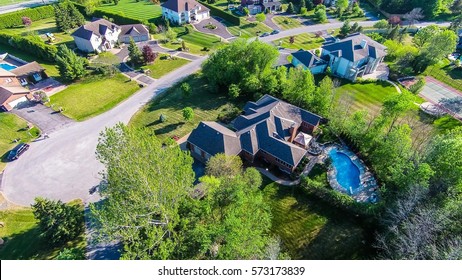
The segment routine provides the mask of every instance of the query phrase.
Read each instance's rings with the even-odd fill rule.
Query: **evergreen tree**
[[[131,38],[130,37],[130,42],[128,47],[130,62],[131,60],[132,64],[138,64],[142,63],[143,59],[143,56],[140,50],[133,39]]]
[[[350,35],[351,29],[352,29],[350,25],[350,21],[348,20],[346,20],[340,29],[339,33],[342,37],[346,37],[349,33]]]
[[[85,18],[76,8],[70,1],[65,1],[54,5],[55,13],[55,19],[58,29],[65,32],[69,30],[85,24]]]
[[[305,5],[308,11],[312,10],[314,9],[314,5],[312,0],[303,0],[301,1],[305,1]]]
[[[86,74],[85,68],[88,64],[88,61],[84,58],[78,56],[64,44],[60,44],[58,48],[58,52],[56,56],[56,61],[60,75],[64,79],[68,81],[73,81],[82,77]]]
[[[295,10],[294,6],[292,2],[290,2],[287,9],[287,13],[291,14],[295,14]]]

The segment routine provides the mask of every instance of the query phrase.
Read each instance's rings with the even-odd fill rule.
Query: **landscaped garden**
[[[191,132],[197,126],[200,121],[215,121],[219,115],[229,106],[230,102],[228,98],[210,91],[204,78],[194,75],[185,80],[191,86],[191,92],[189,96],[185,96],[182,92],[179,84],[167,90],[162,97],[157,98],[149,103],[135,115],[131,118],[130,125],[137,127],[145,127],[153,131],[156,136],[163,140],[175,136],[181,137]],[[191,107],[194,112],[194,117],[192,121],[185,121],[183,115],[182,110],[186,107]],[[161,115],[165,117],[164,121],[159,120]],[[241,108],[243,104],[236,104],[237,107]]]
[[[117,74],[113,77],[106,77],[94,76],[88,77],[81,81],[71,84],[64,90],[50,97],[49,105],[56,110],[63,109],[63,114],[76,120],[81,121],[97,115],[109,110],[130,96],[139,89],[139,85],[121,74]]]
[[[293,43],[289,42],[291,41],[291,37],[286,37],[279,40],[272,42],[276,45],[279,46],[281,40],[282,42],[281,47],[291,49],[302,49],[306,50],[315,49],[321,47],[324,40],[322,37],[315,37],[317,36],[311,33],[305,33],[298,35],[294,36],[294,41]]]
[[[112,2],[107,4],[103,4],[96,8],[100,10],[116,13],[120,13],[126,16],[144,21],[144,20],[152,22],[162,16],[162,10],[160,4],[154,4],[149,1],[125,0],[120,0],[116,6]]]
[[[162,54],[157,58],[156,59],[154,63],[147,65],[142,67],[142,69],[150,71],[148,75],[152,77],[157,79],[170,72],[188,63],[190,61],[176,57],[174,57],[170,58],[169,55]]]
[[[272,19],[273,22],[279,26],[284,30],[300,27],[302,26],[299,20],[287,17],[281,16],[274,16]]]
[[[228,31],[234,36],[242,38],[249,38],[253,37],[258,36],[265,32],[271,32],[272,29],[265,25],[261,23],[257,22],[252,22],[242,19],[241,18],[241,23],[239,26],[230,24],[225,22],[225,25],[227,25]]]
[[[0,112],[0,173],[4,168],[7,163],[3,162],[9,151],[12,148],[17,144],[13,140],[17,139],[21,142],[29,142],[40,134],[40,130],[35,127],[29,130],[26,121],[20,118],[13,114],[5,113]]]
[[[263,193],[271,208],[272,218],[272,233],[280,237],[282,242],[283,247],[289,254],[292,259],[363,259],[368,258],[368,252],[365,243],[369,238],[368,234],[351,215],[334,208],[322,202],[316,198],[308,196],[297,186],[292,187],[282,186],[264,179]],[[327,185],[327,183],[324,172],[324,180]]]
[[[41,236],[40,230],[38,226],[38,222],[33,213],[32,208],[15,208],[7,210],[0,211],[0,220],[5,224],[0,229],[0,235],[6,243],[0,247],[0,259],[4,260],[27,259],[34,259],[47,260],[54,259],[63,248],[69,248],[78,249],[84,251],[86,245],[85,234],[83,233],[75,239],[61,246],[55,247],[49,245],[47,240]],[[78,200],[68,203],[71,205],[82,204]]]

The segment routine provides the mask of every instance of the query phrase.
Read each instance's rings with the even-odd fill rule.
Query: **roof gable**
[[[338,57],[342,57],[350,61],[354,62],[362,59],[366,57],[378,58],[386,55],[386,47],[373,40],[367,36],[361,33],[357,33],[349,36],[339,41],[329,44],[325,44],[322,48],[327,51],[328,51],[333,55]]]

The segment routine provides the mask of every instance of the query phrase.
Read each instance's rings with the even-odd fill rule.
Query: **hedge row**
[[[381,209],[381,203],[376,204],[356,202],[351,196],[342,193],[326,187],[322,184],[307,177],[303,177],[302,181],[300,186],[307,194],[312,195],[318,198],[332,206],[349,212],[355,215],[360,215],[364,218],[371,222],[377,215]]]
[[[50,62],[55,62],[55,57],[57,53],[57,47],[53,45],[46,45],[43,41],[39,40],[35,40],[33,38],[26,36],[12,35],[0,33],[0,44],[10,45],[11,46],[18,49],[31,54],[32,55]]]
[[[33,21],[41,20],[42,19],[54,17],[54,9],[51,5],[48,5],[35,8],[26,9],[18,11],[0,15],[0,29],[8,28],[23,25],[22,21],[22,17],[29,17]]]
[[[108,18],[112,18],[116,24],[120,25],[131,24],[136,24],[143,23],[141,20],[133,18],[126,16],[121,13],[114,13],[97,9],[90,15],[93,17],[98,18],[102,18],[106,17]],[[74,2],[72,2],[77,9],[84,15],[86,15],[85,8],[85,6]]]
[[[221,18],[227,21],[232,24],[236,25],[240,25],[240,18],[224,11],[214,6],[202,1],[199,1],[201,4],[209,8],[211,12],[211,15],[213,15]]]

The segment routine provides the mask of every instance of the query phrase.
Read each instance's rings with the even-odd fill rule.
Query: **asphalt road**
[[[157,80],[111,110],[87,121],[76,123],[51,133],[49,139],[33,142],[29,150],[16,161],[8,164],[1,183],[0,190],[10,201],[22,205],[30,205],[36,196],[40,196],[65,201],[80,198],[87,202],[93,202],[98,200],[97,194],[89,195],[89,189],[99,184],[101,178],[99,174],[103,167],[95,158],[95,151],[99,133],[107,127],[111,127],[119,122],[127,123],[134,114],[148,101],[183,78],[199,70],[202,63],[207,57],[201,57]],[[343,23],[330,23],[319,25],[307,26],[283,31],[278,34],[259,39],[267,43],[285,37],[310,32],[339,28]],[[368,21],[358,23],[362,26],[372,26],[375,22]]]
[[[54,2],[58,2],[58,0],[33,0],[31,1],[23,2],[15,4],[0,6],[0,14],[2,14],[11,12],[27,8],[30,8],[44,5],[54,3]]]

